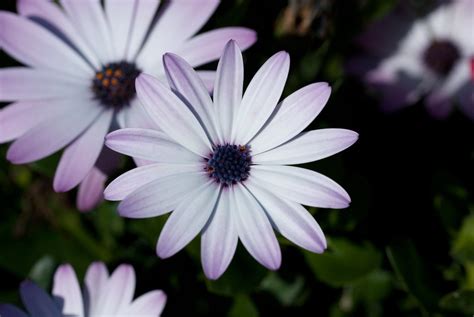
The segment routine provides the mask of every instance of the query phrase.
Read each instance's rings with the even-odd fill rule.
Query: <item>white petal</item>
[[[284,237],[301,247],[313,252],[322,253],[327,246],[326,240],[320,227],[312,216],[304,207],[297,203],[279,198],[278,196],[274,195],[264,188],[260,186],[253,178],[249,178],[245,184],[265,210],[270,218],[274,226]]]
[[[80,317],[84,316],[84,309],[81,290],[74,270],[71,265],[67,264],[65,265],[61,265],[56,271],[54,277],[54,283],[52,293],[60,298],[64,301],[64,306],[62,312],[67,315],[72,315]]]
[[[241,105],[238,110],[238,114],[234,122],[234,127],[235,142],[239,144],[245,144],[253,138],[268,119],[275,108],[281,96],[289,71],[289,55],[285,52],[279,52],[271,57],[259,70],[252,79],[243,96]]]
[[[350,202],[350,197],[344,189],[334,181],[323,175],[307,169],[289,166],[270,166],[254,165],[251,170],[251,177],[254,177],[256,182],[273,193],[284,198],[304,205],[325,208],[346,208]]]
[[[103,194],[105,183],[107,176],[102,171],[95,167],[93,167],[85,178],[81,183],[79,187],[76,200],[76,204],[79,211],[84,212],[89,211],[95,207],[103,198]]]
[[[238,235],[235,226],[232,214],[235,212],[236,206],[232,206],[230,202],[230,192],[228,188],[224,188],[219,199],[216,209],[211,218],[208,224],[203,230],[201,241],[201,258],[204,271],[208,278],[214,280],[219,278],[225,271],[229,265],[232,259],[236,249],[238,241]]]
[[[206,0],[204,1],[172,1],[167,3],[162,12],[151,32],[143,48],[137,58],[138,64],[145,69],[153,69],[159,60],[161,64],[161,56],[166,52],[171,51],[193,35],[200,29],[213,13],[219,2],[218,0]]]
[[[242,54],[235,41],[231,40],[226,46],[217,68],[217,73],[215,82],[214,97],[214,110],[218,119],[220,130],[221,140],[220,138],[221,144],[232,141],[232,129],[233,119],[241,103],[242,98],[244,69],[243,65]]]
[[[163,132],[147,129],[130,128],[117,130],[107,135],[106,140],[106,145],[110,148],[117,152],[137,158],[156,162],[167,163],[195,163],[203,159],[172,140]]]
[[[155,317],[160,316],[165,306],[167,298],[165,293],[160,290],[155,290],[147,293],[141,296],[134,300],[130,306],[122,312],[121,312],[120,316],[127,317],[135,316],[140,317]]]
[[[105,0],[104,5],[105,15],[107,19],[114,45],[114,48],[117,52],[117,57],[120,59],[124,59],[126,55],[127,45],[129,41],[130,34],[133,28],[135,16],[134,16],[136,8],[141,1],[117,0]]]
[[[268,150],[289,140],[305,129],[318,115],[325,105],[331,92],[331,88],[325,83],[316,83],[304,87],[300,89],[284,99],[278,106],[271,118],[267,123],[259,134],[251,142],[252,152],[254,155]]]
[[[147,218],[162,215],[171,211],[179,206],[185,197],[191,192],[204,183],[209,180],[207,173],[201,172],[191,172],[181,173],[177,171],[173,174],[161,177],[140,187],[125,197],[118,207],[118,211],[121,216],[132,218]]]
[[[160,235],[157,245],[157,253],[160,258],[167,258],[175,254],[187,245],[202,229],[208,221],[216,205],[219,194],[219,188],[213,181],[209,180],[196,189],[185,198],[181,202],[176,208],[168,219]]]
[[[78,95],[90,95],[90,82],[53,71],[49,70],[41,70],[24,67],[0,68],[0,101],[26,100],[37,99],[62,97]]]
[[[159,80],[148,75],[142,74],[138,77],[136,84],[137,95],[150,116],[165,133],[178,143],[182,145],[198,155],[204,156],[208,155],[211,149],[211,145],[203,129],[195,116],[179,98],[167,87]]]
[[[113,42],[109,27],[100,0],[85,0],[81,1],[73,0],[61,0],[61,4],[74,26],[88,44],[95,52],[102,64],[106,64],[114,60],[118,60],[120,57],[113,47]]]
[[[281,251],[269,220],[261,206],[242,184],[237,184],[231,187],[233,192],[231,205],[237,207],[234,219],[239,237],[247,251],[260,263],[269,269],[274,270],[278,269],[281,264]]]
[[[113,110],[108,110],[103,112],[89,128],[69,146],[65,150],[60,160],[55,174],[53,186],[56,192],[65,192],[77,186],[87,175],[94,166],[104,144],[104,138],[109,129],[113,115]]]
[[[89,316],[94,316],[94,313],[98,312],[101,299],[106,290],[107,285],[109,277],[108,271],[104,263],[100,262],[93,262],[88,268],[84,279],[85,287],[85,292],[84,301],[87,302],[86,307],[88,307]]]
[[[124,117],[123,122],[121,125],[122,128],[138,128],[149,129],[160,130],[156,124],[150,117],[147,113],[140,101],[136,97],[131,103],[129,107],[123,110],[119,113],[123,113]]]
[[[196,71],[199,76],[200,77],[209,93],[212,93],[214,86],[215,79],[216,75],[216,72],[214,71]]]
[[[18,11],[21,15],[36,19],[40,19],[49,23],[60,31],[88,61],[90,63],[97,69],[101,69],[101,64],[96,55],[91,48],[78,33],[68,17],[67,17],[62,9],[56,4],[49,1],[27,0],[18,0],[17,7]]]
[[[39,68],[55,70],[61,73],[65,73],[71,76],[88,79],[94,74],[93,69],[71,48],[61,40],[50,32],[36,23],[12,13],[2,11],[0,14],[0,47],[19,61],[27,65]]]
[[[301,134],[292,140],[278,147],[263,153],[252,156],[252,162],[258,164],[300,164],[319,160],[333,155],[349,147],[356,142],[358,138],[358,134],[350,130],[340,129],[322,129],[320,130],[314,130],[307,132]]]

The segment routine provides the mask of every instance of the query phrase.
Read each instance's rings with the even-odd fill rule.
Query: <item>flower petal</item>
[[[102,294],[105,292],[109,278],[109,274],[107,269],[103,262],[93,262],[88,268],[84,279],[85,287],[85,294],[84,299],[85,303],[85,307],[88,307],[89,316],[94,316],[94,312],[98,311]]]
[[[132,218],[148,218],[162,215],[171,211],[176,208],[187,195],[198,187],[204,182],[208,180],[206,172],[190,172],[182,173],[183,167],[179,165],[179,170],[172,170],[161,173],[173,173],[166,176],[160,177],[153,181],[146,183],[125,197],[118,207],[118,211],[121,216]]]
[[[340,129],[322,129],[306,132],[301,134],[292,140],[278,147],[263,153],[258,154],[252,157],[253,163],[260,164],[300,164],[319,160],[333,155],[349,147],[356,142],[358,138],[358,134],[350,130]]]
[[[67,315],[73,315],[79,317],[84,316],[84,309],[81,290],[77,278],[76,274],[74,270],[70,264],[66,264],[60,266],[56,271],[54,277],[54,283],[52,293],[57,296],[64,300],[64,306],[62,312]]]
[[[163,132],[147,129],[130,128],[117,130],[107,135],[106,140],[106,145],[115,151],[132,157],[162,163],[193,163],[201,161],[202,158],[173,141]]]
[[[161,258],[167,258],[175,254],[187,245],[203,228],[208,221],[216,205],[220,190],[213,181],[209,180],[203,184],[203,183],[182,200],[168,219],[160,234],[157,245],[157,255]]]
[[[252,153],[257,154],[273,148],[293,138],[306,128],[318,115],[325,105],[331,92],[331,88],[325,83],[316,83],[304,87],[300,89],[284,99],[277,107],[272,117],[257,136],[251,141]]]
[[[281,264],[281,251],[271,225],[264,211],[260,205],[246,188],[241,184],[237,184],[232,187],[233,191],[231,206],[237,206],[234,219],[238,234],[240,239],[247,250],[259,263],[271,270],[275,270],[279,268]]]
[[[219,278],[225,271],[229,265],[234,255],[238,241],[238,236],[232,215],[234,211],[235,206],[231,206],[230,201],[230,189],[224,189],[219,200],[215,211],[210,219],[208,224],[203,230],[201,241],[201,255],[202,265],[207,278],[214,280]]]
[[[165,293],[160,290],[154,290],[142,295],[133,301],[131,305],[125,310],[121,314],[121,316],[130,316],[151,317],[155,317],[160,316],[165,306],[167,298]]]
[[[132,31],[135,18],[135,12],[139,3],[143,1],[114,0],[104,0],[104,9],[108,24],[110,26],[110,33],[112,37],[114,45],[114,48],[117,52],[117,57],[120,59],[124,59],[126,55],[127,46],[131,32]]]
[[[102,113],[88,129],[71,144],[66,148],[59,162],[54,178],[53,187],[56,192],[65,192],[77,186],[88,174],[95,164],[104,144],[104,138],[110,127],[113,115],[113,110],[107,110]]]
[[[61,0],[61,4],[72,23],[88,44],[95,52],[102,64],[106,64],[114,60],[118,60],[121,56],[115,51],[111,34],[105,15],[104,11],[99,0],[85,0],[81,1],[73,0]]]
[[[87,60],[91,65],[97,69],[101,69],[101,64],[96,55],[77,31],[63,10],[55,3],[48,1],[26,0],[19,0],[17,3],[18,12],[23,16],[28,17],[36,21],[46,22],[47,24],[52,26],[56,30],[48,29],[58,36],[62,36],[68,40],[72,46],[78,50]]]
[[[139,100],[136,97],[131,103],[129,107],[119,112],[119,114],[123,114],[124,118],[122,123],[119,122],[120,127],[125,128],[136,128],[149,129],[160,130],[154,121],[149,116]]]
[[[225,27],[206,32],[194,37],[178,47],[170,51],[181,57],[194,67],[200,66],[215,60],[221,56],[225,46],[229,40],[234,39],[242,50],[246,49],[256,42],[256,32],[247,28],[237,27]]]
[[[0,304],[0,316],[11,317],[29,317],[28,315],[21,310],[14,306],[9,304]]]
[[[77,195],[77,199],[76,203],[78,210],[84,212],[88,211],[92,209],[103,199],[103,195],[104,187],[107,176],[97,168],[93,167],[81,183]]]
[[[299,204],[288,200],[282,199],[267,190],[256,182],[254,178],[249,178],[245,184],[249,190],[263,207],[270,218],[273,225],[284,237],[301,247],[313,252],[321,253],[326,249],[327,245],[325,237],[319,225],[307,210]]]
[[[90,125],[98,116],[102,112],[102,108],[90,101],[86,102],[80,99],[72,101],[76,109],[74,115],[68,112],[56,116],[42,122],[28,131],[13,143],[10,147],[7,153],[7,159],[16,164],[21,164],[35,161],[45,157],[57,151],[69,143]]]
[[[76,77],[89,79],[93,74],[93,70],[77,53],[61,40],[50,32],[36,23],[12,13],[2,11],[0,14],[0,47],[19,61],[27,65],[39,68],[55,70],[61,73],[65,73]]]
[[[346,191],[339,185],[328,177],[313,171],[306,169],[297,167],[276,165],[269,166],[256,165],[252,167],[251,174],[261,186],[267,189],[276,195],[285,199],[309,206],[325,208],[347,208],[350,202],[350,198]]]
[[[175,1],[167,2],[162,10],[162,14],[160,15],[137,59],[138,64],[145,69],[153,69],[157,62],[161,62],[159,57],[165,53],[170,51],[178,46],[197,32],[210,17],[215,10],[219,2],[218,0],[205,0],[203,1]]]
[[[62,97],[81,94],[86,95],[90,95],[90,88],[88,82],[63,74],[58,73],[54,71],[34,69],[25,67],[0,68],[0,101],[6,101],[25,100],[49,98]]]
[[[41,288],[34,283],[30,281],[24,281],[20,286],[20,292],[22,300],[24,305],[28,311],[31,317],[42,317],[46,316],[51,317],[62,317],[61,310],[49,295]]]
[[[142,73],[137,79],[136,86],[138,96],[143,105],[150,116],[167,135],[180,144],[197,154],[203,156],[207,155],[211,149],[211,145],[203,129],[197,119],[182,101],[159,80],[151,76]]]
[[[214,111],[218,119],[221,138],[221,143],[231,142],[232,138],[232,126],[235,114],[240,106],[242,98],[244,69],[243,65],[242,54],[236,42],[232,39],[226,46],[217,68],[217,74],[215,82],[214,97]]]
[[[275,108],[280,98],[288,75],[290,62],[288,53],[284,52],[279,52],[271,57],[259,70],[252,79],[245,92],[234,123],[233,127],[235,138],[235,142],[239,144],[245,144],[251,140],[257,133],[268,119]]]
[[[212,94],[213,89],[216,75],[216,72],[214,71],[206,71],[200,70],[202,71],[196,71],[196,72],[199,76],[203,82],[208,92]]]

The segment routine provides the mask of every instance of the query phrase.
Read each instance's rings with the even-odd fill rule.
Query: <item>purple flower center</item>
[[[92,89],[97,99],[106,107],[110,107],[119,109],[125,106],[128,106],[130,102],[136,93],[135,88],[135,79],[141,72],[136,66],[135,64],[122,61],[120,62],[106,64],[102,69],[96,73],[92,83]]]
[[[460,57],[460,53],[456,45],[454,45],[451,41],[445,40],[436,40],[431,43],[425,51],[423,56],[424,64],[428,67],[434,72],[439,75],[446,76],[451,70],[456,62]]]
[[[223,145],[217,145],[207,160],[205,169],[209,174],[210,177],[214,178],[216,182],[225,185],[223,186],[228,186],[244,181],[248,178],[252,161],[250,153],[250,147],[247,145],[236,145],[227,144]]]

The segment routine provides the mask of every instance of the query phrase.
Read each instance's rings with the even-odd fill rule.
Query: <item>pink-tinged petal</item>
[[[172,175],[176,175],[183,178],[182,174],[190,172],[201,172],[203,168],[201,164],[183,164],[161,163],[157,163],[155,164],[141,166],[131,170],[121,175],[109,184],[105,190],[104,193],[106,199],[114,201],[122,200],[135,191],[135,190],[140,189],[140,193],[136,193],[141,196],[141,199],[144,199],[142,189],[145,191],[148,188],[142,187],[158,179]],[[159,182],[161,187],[163,183],[167,184],[165,180]],[[155,190],[161,191],[159,187]],[[135,208],[139,206],[134,206]]]
[[[73,315],[79,317],[84,316],[84,308],[80,286],[75,272],[71,265],[67,264],[60,266],[56,271],[54,277],[54,281],[52,293],[56,296],[60,298],[64,301],[64,306],[62,312],[67,315]]]
[[[6,101],[25,100],[62,97],[77,95],[88,95],[90,92],[90,82],[67,75],[48,70],[42,70],[23,67],[13,67],[0,69],[0,101]]]
[[[233,216],[239,237],[247,251],[261,264],[271,270],[275,270],[279,268],[281,264],[281,251],[277,240],[269,220],[261,206],[242,184],[233,185],[233,193],[231,203],[232,206],[237,206],[236,211]]]
[[[14,306],[9,304],[0,304],[0,316],[11,317],[29,317],[28,315],[21,310]]]
[[[215,211],[212,216],[208,224],[203,230],[201,238],[201,257],[203,269],[207,278],[214,280],[219,278],[225,271],[229,265],[234,255],[238,241],[238,236],[233,217],[235,205],[231,207],[230,198],[230,188],[225,188],[222,192]]]
[[[170,51],[180,45],[198,31],[210,17],[216,8],[219,2],[218,0],[205,0],[203,1],[171,1],[166,3],[143,48],[137,58],[138,65],[142,66],[145,69],[153,69],[163,54]]]
[[[232,127],[235,114],[241,104],[243,89],[243,79],[244,71],[242,54],[236,42],[232,40],[227,43],[222,56],[218,64],[213,99],[214,97],[214,111],[218,119],[221,138],[221,143],[230,142],[232,137]]]
[[[198,118],[210,139],[214,141],[218,139],[217,134],[216,119],[212,111],[212,100],[203,82],[191,66],[184,60],[180,57],[170,53],[166,53],[163,57],[163,62],[166,74],[170,87],[185,103]]]
[[[107,135],[106,140],[106,145],[111,149],[117,152],[136,158],[163,163],[193,163],[202,161],[202,158],[173,141],[163,132],[147,129],[130,128],[117,130]]]
[[[103,195],[104,187],[107,176],[102,172],[98,168],[94,167],[89,172],[80,185],[77,195],[77,199],[76,204],[79,211],[84,212],[89,211],[94,208],[97,204],[103,200]]]
[[[325,208],[334,208],[338,209],[348,207],[350,202],[350,198],[346,191],[339,185],[328,177],[313,171],[306,169],[297,167],[276,165],[270,166],[256,165],[252,167],[251,174],[259,184],[273,193],[285,199],[309,206]]]
[[[218,186],[214,182],[210,180],[198,187],[182,200],[168,219],[159,237],[157,245],[157,255],[161,258],[167,258],[175,254],[187,245],[203,228],[208,221],[216,205],[220,191]]]
[[[61,4],[72,23],[78,32],[84,38],[87,43],[93,50],[102,64],[106,64],[113,60],[117,60],[121,57],[115,49],[110,30],[100,0],[85,0],[81,1],[73,0],[61,0]]]
[[[34,283],[30,281],[24,281],[20,286],[20,292],[23,304],[29,312],[30,316],[35,317],[41,317],[45,316],[52,317],[62,317],[61,311],[60,309],[49,295],[41,288]]]
[[[72,99],[50,99],[46,100],[22,101],[11,104],[4,108],[0,109],[0,143],[13,140],[21,136],[26,132],[41,122],[72,110],[71,103]]]
[[[323,129],[319,130],[314,130],[307,132],[301,134],[292,140],[278,147],[263,153],[258,154],[252,157],[253,163],[260,164],[300,164],[319,160],[331,156],[344,150],[356,142],[358,138],[358,134],[354,131],[342,129]]]
[[[104,6],[105,16],[110,27],[110,33],[113,40],[114,48],[117,52],[117,56],[120,60],[125,58],[130,35],[135,21],[135,11],[138,5],[141,1],[115,0],[104,0]]]
[[[11,145],[7,153],[7,159],[16,164],[22,164],[32,162],[45,157],[59,150],[71,142],[87,128],[99,115],[102,111],[102,108],[91,101],[76,100],[72,101],[76,107],[74,115],[69,112],[63,113],[43,121],[25,133]]]
[[[200,66],[215,60],[221,56],[225,46],[229,40],[234,39],[242,50],[245,50],[255,43],[257,37],[255,31],[246,28],[238,27],[227,27],[206,32],[194,37],[178,47],[170,51],[184,58],[188,63],[194,67]]]
[[[147,293],[141,296],[134,300],[130,306],[122,312],[121,311],[121,316],[128,316],[151,317],[155,317],[160,316],[165,306],[167,298],[165,293],[160,290],[155,290]]]
[[[254,155],[271,149],[293,138],[306,128],[318,115],[324,107],[329,98],[332,89],[325,83],[315,83],[302,88],[292,94],[283,100],[277,107],[274,114],[261,132],[251,142],[252,152]]]
[[[65,73],[71,76],[90,79],[93,74],[93,69],[71,48],[56,36],[36,23],[12,13],[2,11],[0,14],[0,47],[19,61],[27,65],[39,68],[54,70],[61,73]]]
[[[161,178],[159,173],[155,173],[159,178],[145,184],[126,196],[124,200],[118,205],[118,211],[121,216],[131,218],[148,218],[163,215],[175,209],[182,201],[186,196],[208,180],[207,174],[203,172],[192,172],[183,167],[179,170],[175,169],[169,172],[162,170],[162,174],[170,174]]]
[[[213,94],[212,93],[213,91],[216,74],[216,72],[214,71],[196,71],[199,77],[200,77],[209,93]]]
[[[201,156],[207,156],[211,149],[211,145],[205,132],[197,119],[188,107],[164,84],[159,80],[151,76],[142,73],[137,79],[136,84],[137,95],[150,116],[163,131],[170,137],[178,143],[195,153]]]
[[[57,5],[51,1],[25,0],[19,0],[17,3],[17,11],[23,16],[35,19],[39,19],[45,21],[60,31],[81,53],[87,60],[90,63],[97,69],[101,69],[101,64],[96,55],[80,35],[62,9]]]
[[[71,144],[66,148],[59,162],[54,178],[53,187],[56,192],[65,192],[77,186],[88,174],[95,164],[104,144],[104,138],[110,127],[113,115],[113,110],[111,109],[102,113],[88,129]]]
[[[97,305],[93,307],[91,305],[89,312],[90,316],[114,316],[119,315],[122,310],[127,308],[131,304],[135,290],[136,281],[135,272],[131,265],[122,264],[113,272],[102,290],[99,294]]]
[[[93,312],[96,312],[99,308],[101,298],[106,291],[109,277],[108,271],[104,263],[100,262],[93,262],[88,268],[84,279],[85,287],[85,292],[84,300],[90,316],[94,316]]]
[[[146,1],[140,0],[135,2],[134,18],[132,24],[131,31],[129,39],[127,46],[126,55],[126,60],[135,60],[136,57],[142,45],[154,17],[157,9],[160,3],[160,0],[154,1]]]
[[[233,128],[234,141],[239,144],[245,144],[253,138],[269,118],[276,106],[281,96],[289,71],[290,59],[288,53],[284,52],[279,52],[271,57],[259,70],[255,75],[249,84],[245,92],[234,123]]]
[[[313,252],[320,253],[324,252],[327,246],[325,237],[319,225],[307,210],[299,204],[288,200],[285,200],[273,194],[258,184],[253,178],[249,178],[245,184],[249,190],[263,207],[270,218],[274,227],[285,237],[292,242],[303,248]]]

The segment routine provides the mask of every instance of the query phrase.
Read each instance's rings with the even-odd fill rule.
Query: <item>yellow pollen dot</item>
[[[97,74],[96,72],[96,77],[98,80],[102,80],[104,76],[102,72],[98,72]]]
[[[106,76],[110,77],[112,75],[113,71],[109,68],[105,71]]]
[[[102,85],[106,87],[108,87],[110,83],[110,80],[107,78],[102,80]]]
[[[116,78],[112,78],[111,80],[111,84],[114,86],[118,85],[119,83],[119,82]]]
[[[117,69],[116,71],[115,69],[114,75],[115,77],[119,77],[123,76],[123,71],[119,69]]]

